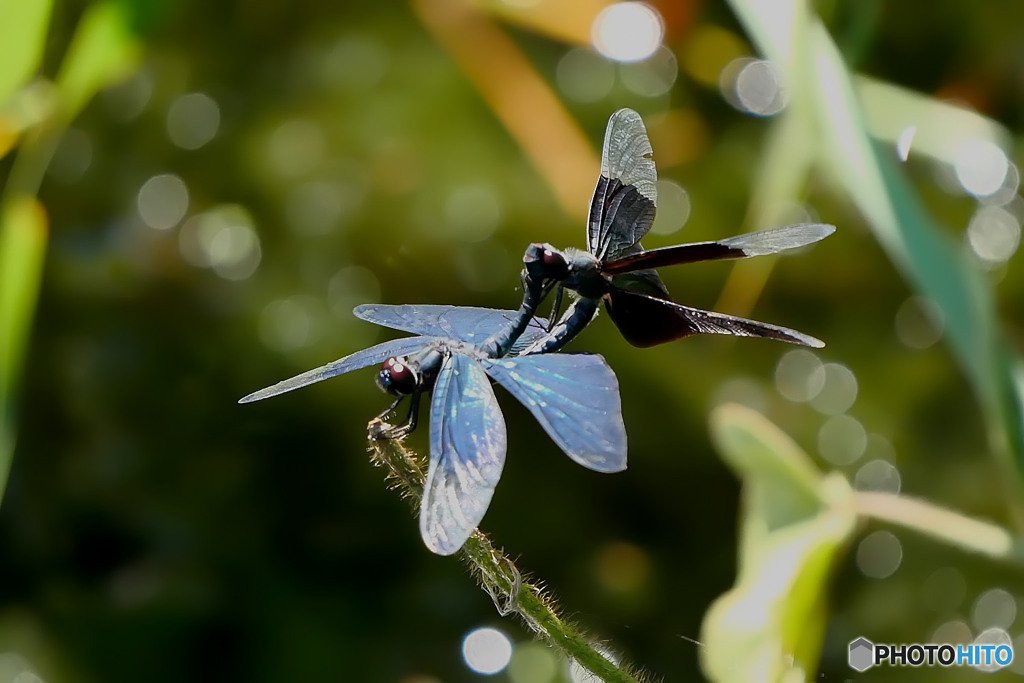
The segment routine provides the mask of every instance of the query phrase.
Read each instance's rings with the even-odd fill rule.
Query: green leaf
[[[47,241],[48,223],[45,209],[34,197],[20,196],[9,200],[0,216],[0,498],[5,488],[15,441],[14,401],[39,289]]]
[[[0,105],[6,104],[14,93],[22,86],[29,81],[38,69],[41,62],[52,5],[51,0],[0,0]]]
[[[733,588],[716,601],[706,614],[702,629],[702,666],[709,679],[717,681],[776,681],[794,674],[809,678],[817,668],[825,627],[827,582],[838,557],[854,535],[856,518],[850,489],[842,477],[824,477],[809,458],[790,438],[759,414],[738,405],[724,405],[711,414],[712,437],[722,456],[743,482],[744,503],[741,520],[742,531],[739,552],[739,575]]]
[[[136,68],[140,60],[141,48],[131,28],[130,17],[124,7],[114,2],[101,2],[90,6],[81,19],[64,60],[56,81],[65,122],[72,120],[98,90],[114,84],[131,74]]]

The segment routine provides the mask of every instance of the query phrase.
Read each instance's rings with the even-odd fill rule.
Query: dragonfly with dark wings
[[[557,350],[574,338],[596,315],[600,302],[604,302],[607,312],[626,340],[635,346],[646,347],[698,334],[720,334],[766,338],[813,347],[823,347],[821,340],[789,328],[686,306],[672,301],[655,267],[704,261],[749,258],[802,247],[828,237],[836,228],[826,224],[799,224],[731,237],[723,240],[678,245],[646,251],[639,244],[654,222],[657,199],[657,174],[651,146],[641,116],[631,109],[620,109],[609,118],[603,145],[601,174],[590,205],[586,251],[573,248],[559,250],[549,244],[531,243],[524,257],[524,278],[543,278],[542,296],[552,288],[557,288],[549,325],[549,334],[526,347],[527,353]],[[578,296],[559,319],[564,290],[573,291]]]
[[[778,252],[816,242],[835,231],[832,226],[816,224],[790,226],[721,240],[644,251],[639,242],[654,222],[656,173],[646,132],[639,114],[624,108],[611,116],[604,141],[601,177],[591,205],[587,252],[571,249],[560,251],[546,244],[531,244],[524,259],[524,300],[518,312],[430,305],[366,305],[355,308],[354,315],[370,322],[419,335],[385,342],[245,396],[240,403],[254,402],[380,362],[378,386],[399,398],[378,417],[385,418],[407,396],[411,401],[407,419],[386,433],[399,437],[415,428],[420,398],[432,390],[430,417],[430,458],[420,517],[421,535],[429,549],[443,555],[457,551],[483,518],[501,473],[507,446],[506,427],[489,380],[497,381],[526,406],[560,448],[575,461],[594,471],[615,472],[626,468],[626,439],[616,377],[601,355],[588,354],[550,354],[568,343],[595,317],[600,300],[628,341],[642,347],[696,334],[712,333],[762,337],[811,346],[823,346],[819,340],[787,328],[674,304],[653,267],[708,260],[742,258]],[[549,322],[534,318],[542,299],[557,286],[556,301]],[[562,294],[567,288],[579,296],[558,319]]]

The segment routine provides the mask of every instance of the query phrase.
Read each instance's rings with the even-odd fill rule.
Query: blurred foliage
[[[1024,318],[1018,255],[984,271],[966,246],[965,228],[984,203],[961,190],[949,162],[927,142],[980,129],[1019,165],[1024,93],[1019,80],[1024,9],[996,4],[840,2],[793,3],[789,24],[746,14],[749,3],[656,2],[679,76],[664,94],[637,95],[637,71],[606,64],[610,87],[589,98],[566,64],[602,4],[555,12],[549,3],[340,3],[56,2],[47,24],[45,3],[0,2],[0,173],[4,205],[0,261],[3,418],[15,416],[11,390],[18,371],[17,446],[0,519],[0,669],[27,665],[46,681],[182,679],[428,681],[478,680],[460,660],[461,637],[471,628],[494,624],[522,642],[530,633],[496,613],[457,562],[427,553],[411,517],[368,460],[363,427],[386,403],[365,372],[247,407],[234,402],[254,389],[388,337],[349,315],[352,305],[372,301],[517,307],[520,254],[531,240],[582,247],[587,196],[598,174],[596,150],[609,113],[629,105],[647,120],[661,177],[685,187],[691,210],[683,232],[651,235],[647,247],[711,239],[809,217],[838,225],[838,234],[795,256],[662,271],[678,300],[791,326],[828,341],[818,358],[847,367],[856,379],[856,402],[846,410],[868,437],[858,460],[822,465],[856,482],[866,462],[887,461],[897,468],[904,492],[1012,528],[1021,501],[1014,401],[1023,380],[1014,355]],[[603,353],[619,376],[630,445],[630,470],[614,477],[585,471],[564,457],[516,402],[501,399],[509,427],[509,459],[483,528],[556,594],[564,610],[628,660],[667,680],[696,679],[704,614],[735,583],[739,487],[708,441],[707,415],[725,400],[752,405],[818,458],[834,416],[825,404],[784,399],[775,374],[789,347],[757,340],[696,339],[647,350],[632,349],[600,318],[570,348]],[[1021,603],[1019,569],[895,530],[902,545],[899,568],[883,579],[864,575],[857,550],[833,556],[820,658],[822,680],[847,679],[846,644],[860,634],[878,642],[928,642],[943,625],[982,630],[978,598],[1002,586]],[[779,63],[791,92],[785,114],[759,118],[730,107],[717,82],[731,59],[761,52]],[[899,164],[891,131],[906,128],[888,93],[911,91],[929,112],[963,102],[983,115],[936,127]],[[962,316],[945,308],[949,344],[908,343],[901,327],[916,293],[943,303],[940,286],[967,297]],[[918,669],[874,672],[907,680],[967,680],[981,673]],[[805,31],[777,54],[779,25]],[[908,220],[931,249],[895,236]],[[92,91],[140,66],[129,80],[92,98]],[[1024,219],[1016,193],[1005,211]],[[24,362],[9,352],[23,338]],[[409,445],[425,448],[425,429]]]

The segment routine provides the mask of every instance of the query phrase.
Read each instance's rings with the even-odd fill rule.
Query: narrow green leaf
[[[122,5],[114,2],[99,2],[89,7],[81,19],[64,60],[56,81],[65,121],[71,121],[96,92],[128,76],[137,66],[142,50],[131,29],[130,18]]]
[[[5,104],[18,89],[33,77],[39,67],[42,57],[52,5],[51,0],[0,0],[0,105]]]
[[[978,269],[928,214],[896,161],[895,151],[871,141],[851,75],[821,20],[811,14],[807,3],[800,1],[730,0],[733,7],[758,46],[783,72],[785,82],[792,85],[790,105],[814,112],[807,134],[815,137],[820,160],[858,208],[894,264],[917,291],[934,302],[944,315],[946,339],[976,392],[989,424],[993,450],[1019,476],[1024,466],[1024,435],[1021,418],[1024,408],[1021,385],[1012,378],[1018,359],[1009,349],[997,325],[993,297]]]
[[[5,488],[15,441],[15,397],[39,289],[48,233],[47,215],[43,207],[34,197],[21,196],[10,199],[0,213],[0,499]]]

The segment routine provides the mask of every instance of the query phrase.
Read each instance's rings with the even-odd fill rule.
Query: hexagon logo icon
[[[862,672],[873,666],[873,654],[874,644],[862,636],[849,643],[848,662],[849,666],[858,672]]]

